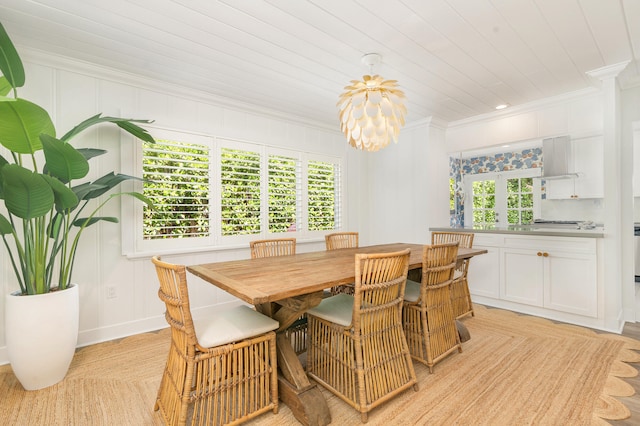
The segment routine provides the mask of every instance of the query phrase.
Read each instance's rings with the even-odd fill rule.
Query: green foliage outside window
[[[298,187],[298,161],[293,158],[278,156],[270,156],[268,169],[269,171],[268,183],[269,193],[269,232],[274,233],[292,231],[297,230],[297,203],[299,190]]]
[[[491,180],[486,180],[482,181],[476,181],[472,183],[473,193],[472,201],[473,207],[473,223],[477,225],[486,225],[495,224],[496,220],[495,211],[495,181]]]
[[[145,142],[143,146],[143,194],[155,203],[153,210],[145,206],[143,213],[143,231],[144,239],[176,238],[198,236],[205,236],[209,234],[209,167],[207,147],[158,139],[156,144]]]
[[[533,178],[513,178],[507,180],[507,218],[509,224],[528,224],[533,223]]]
[[[336,214],[335,210],[336,202],[336,184],[334,166],[333,164],[316,161],[310,161],[308,168],[308,227],[311,231],[335,229],[335,224]]]
[[[260,216],[261,210],[260,163],[260,154],[255,152],[224,148],[221,155],[221,203],[222,235],[259,234],[261,230]]]

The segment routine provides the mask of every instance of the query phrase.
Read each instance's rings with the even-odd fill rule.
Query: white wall
[[[346,159],[345,228],[360,231],[362,244],[369,243],[367,156],[349,147],[339,129],[337,114],[335,128],[276,115],[269,111],[257,111],[249,106],[235,105],[227,100],[219,100],[205,94],[140,79],[135,77],[37,52],[29,51],[22,54],[27,76],[27,85],[19,91],[20,96],[39,104],[49,111],[60,134],[64,133],[80,121],[100,112],[106,115],[151,119],[160,127],[199,132],[210,135],[328,154],[344,154]],[[157,278],[149,258],[129,259],[122,255],[121,224],[103,223],[86,230],[75,265],[74,281],[80,285],[81,309],[79,346],[164,327],[164,306],[157,297]],[[123,168],[121,161],[121,134],[116,128],[102,127],[76,139],[73,145],[97,147],[108,150],[108,154],[92,160],[92,174],[86,178],[92,180],[110,171],[120,172]],[[236,298],[190,275],[190,296],[195,315],[215,306],[240,303]],[[188,264],[250,257],[247,248],[215,251],[187,255],[163,256],[167,261]],[[1,278],[0,290],[5,294],[18,289],[6,253],[4,249],[0,253]],[[4,333],[4,302],[0,309],[0,363],[7,363]],[[121,215],[119,200],[108,205],[103,211],[104,215],[120,217],[120,222],[132,219]],[[299,241],[299,252],[324,249],[324,241]],[[115,290],[116,298],[107,298],[107,287]]]
[[[368,180],[370,195],[370,205],[368,213],[370,220],[369,234],[372,238],[371,243],[411,242],[425,244],[430,242],[429,226],[447,226],[449,222],[448,159],[444,141],[444,126],[430,119],[402,129],[398,144],[389,146],[379,153],[369,153],[369,169]]]

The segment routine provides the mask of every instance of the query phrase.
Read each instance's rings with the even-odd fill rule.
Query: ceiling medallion
[[[341,130],[345,135],[350,145],[356,148],[368,151],[377,151],[389,144],[392,139],[397,144],[400,127],[405,124],[404,117],[406,113],[406,108],[403,103],[406,95],[398,88],[396,80],[385,80],[379,75],[364,75],[362,81],[352,80],[351,85],[345,86],[345,92],[341,94],[338,102]],[[379,64],[381,59],[380,54],[372,53],[362,56],[362,62],[370,66],[370,73],[373,74],[373,66]]]

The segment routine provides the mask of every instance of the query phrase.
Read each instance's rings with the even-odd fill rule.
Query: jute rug
[[[473,337],[463,344],[463,353],[455,353],[437,365],[431,375],[423,364],[414,364],[421,389],[417,392],[410,390],[370,412],[369,425],[592,425],[608,424],[604,419],[625,419],[630,411],[614,397],[634,395],[634,389],[621,378],[634,376],[638,373],[629,363],[640,363],[640,341],[612,334],[598,334],[590,330],[476,305],[476,316],[463,320]],[[156,425],[162,424],[153,407],[167,352],[169,335],[166,329],[79,349],[65,381],[44,390],[25,392],[7,365],[0,368],[0,423],[10,425]],[[360,424],[360,415],[342,401],[323,390],[335,425]],[[281,404],[279,414],[268,413],[246,424],[261,425],[299,425],[286,405]]]

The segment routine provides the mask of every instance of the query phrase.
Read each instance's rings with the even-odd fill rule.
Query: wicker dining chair
[[[166,425],[203,425],[238,424],[271,410],[278,413],[278,396],[276,338],[274,331],[279,326],[278,322],[244,305],[211,314],[200,319],[193,319],[191,315],[185,267],[164,262],[158,257],[153,257],[152,261],[155,266],[160,285],[158,294],[166,307],[165,317],[171,329],[171,342],[168,357],[153,411],[159,410]]]
[[[271,239],[255,240],[250,242],[251,255],[251,259],[268,257],[292,255],[296,253],[296,238],[282,238],[280,239]],[[307,329],[307,322],[306,315],[301,315],[285,332],[286,336],[290,339],[294,351],[299,355],[306,351]]]
[[[339,232],[325,235],[326,250],[333,250],[347,248],[355,248],[359,247],[359,232]],[[332,287],[329,291],[330,295],[334,295],[342,293],[349,294],[353,294],[354,290],[354,284],[346,284]]]
[[[468,315],[475,316],[471,299],[468,283],[468,274],[470,259],[465,259],[457,262],[456,267],[456,275],[451,286],[452,307],[456,318],[461,318]],[[474,236],[474,233],[454,232],[432,232],[432,244],[439,244],[451,242],[459,242],[459,247],[466,248],[472,248]]]
[[[340,294],[325,299],[317,306],[307,311],[309,323],[309,338],[307,360],[307,371],[312,378],[360,412],[362,421],[366,422],[370,410],[411,387],[418,391],[417,380],[402,327],[401,315],[410,251],[407,249],[399,252],[355,255],[355,274],[356,278],[354,295]]]
[[[404,331],[411,354],[414,359],[427,365],[431,374],[435,364],[456,350],[461,352],[462,348],[452,308],[450,288],[454,276],[458,247],[457,241],[443,244],[427,246],[423,247],[422,278],[420,283],[408,279],[404,298],[403,321]]]

